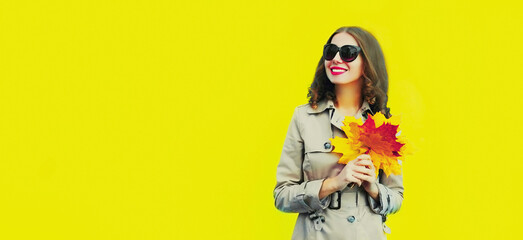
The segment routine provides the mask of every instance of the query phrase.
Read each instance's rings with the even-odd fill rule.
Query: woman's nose
[[[339,51],[338,51],[332,61],[333,61],[333,62],[338,64],[343,62],[339,54]]]

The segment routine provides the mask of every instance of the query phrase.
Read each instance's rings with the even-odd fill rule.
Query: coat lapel
[[[316,109],[308,108],[307,112],[310,114],[317,114],[321,113],[325,111],[329,114],[331,124],[341,130],[345,116],[341,115],[335,108],[332,100],[323,100],[318,103],[318,107]],[[362,118],[362,120],[364,123],[367,117],[367,112],[374,116],[374,113],[371,109],[367,101],[363,101],[363,104],[357,112],[355,116],[356,119]]]
[[[338,129],[342,130],[343,122],[345,118],[345,116],[341,114],[333,107],[330,113],[332,116],[331,121],[330,119],[331,124],[338,128]],[[362,119],[362,122],[365,122],[367,118],[367,112],[368,112],[372,115],[374,115],[373,111],[370,108],[369,104],[365,101],[364,100],[362,105],[354,117],[357,119]]]

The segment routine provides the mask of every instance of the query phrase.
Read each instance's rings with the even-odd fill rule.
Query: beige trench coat
[[[318,194],[323,182],[330,174],[332,167],[336,165],[340,155],[332,152],[332,147],[329,139],[335,136],[346,137],[341,128],[344,117],[338,113],[334,107],[333,102],[324,100],[319,103],[317,109],[313,109],[307,104],[296,107],[288,129],[276,175],[277,182],[273,193],[276,208],[284,212],[299,213],[293,233],[292,239],[314,239],[318,240],[329,239],[335,240],[340,239],[367,239],[371,240],[380,239],[386,239],[385,232],[389,233],[390,229],[384,223],[387,214],[396,213],[399,209],[403,199],[403,186],[402,175],[392,175],[387,176],[380,170],[377,182],[379,193],[377,201],[368,195],[364,188],[356,185],[351,188],[347,187],[340,192],[334,193],[320,200]],[[356,116],[365,121],[366,112],[374,114],[365,100]]]

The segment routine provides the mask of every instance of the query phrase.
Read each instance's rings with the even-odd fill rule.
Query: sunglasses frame
[[[339,51],[340,53],[340,57],[343,61],[347,62],[351,62],[355,60],[361,52],[361,48],[359,46],[351,45],[346,45],[339,47],[336,45],[332,43],[327,43],[329,44],[325,44],[323,50],[323,55],[324,59],[329,61],[335,58],[336,55]],[[347,48],[348,46],[349,50],[351,48],[355,48],[356,50],[356,57],[353,59],[349,61],[345,60],[347,59],[343,57],[341,51],[342,48]],[[333,58],[332,59],[328,59],[325,57],[326,53],[326,50],[328,46],[330,46],[332,45],[337,47],[336,53],[335,53]],[[344,53],[343,55],[345,55]]]

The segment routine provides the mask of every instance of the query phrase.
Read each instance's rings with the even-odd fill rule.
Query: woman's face
[[[345,84],[354,82],[359,80],[362,75],[363,66],[363,62],[361,56],[361,51],[355,60],[351,62],[346,62],[341,59],[338,52],[335,57],[331,60],[325,60],[324,64],[327,75],[330,81],[334,84]],[[348,33],[343,32],[337,34],[332,38],[331,43],[341,47],[345,45],[350,45],[359,46],[354,38]]]

